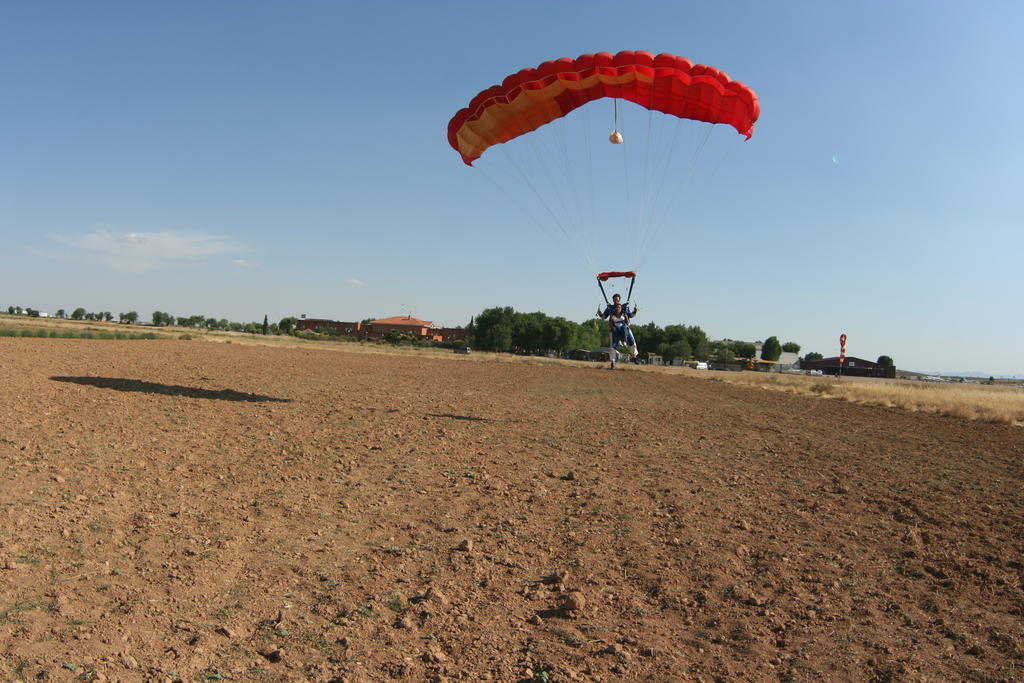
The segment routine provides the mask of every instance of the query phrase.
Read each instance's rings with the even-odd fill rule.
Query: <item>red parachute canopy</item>
[[[449,121],[448,140],[469,166],[492,145],[502,143],[534,130],[594,100],[606,97],[625,99],[646,108],[683,118],[730,125],[749,139],[760,112],[757,96],[750,88],[714,67],[693,64],[689,59],[665,53],[656,56],[644,51],[622,51],[614,55],[606,52],[545,62],[535,69],[525,69],[507,77],[502,83],[482,91]]]
[[[596,275],[597,279],[603,282],[611,278],[623,277],[634,278],[636,277],[635,272],[631,271],[617,272],[619,271],[613,271],[611,272],[603,272]]]

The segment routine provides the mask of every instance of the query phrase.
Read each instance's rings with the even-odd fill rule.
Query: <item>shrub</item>
[[[72,338],[93,339],[125,340],[158,339],[157,335],[152,332],[134,334],[121,332],[112,332],[104,331],[96,332],[88,330],[82,331],[39,328],[22,328],[0,327],[0,337],[47,338],[57,338],[68,339]]]

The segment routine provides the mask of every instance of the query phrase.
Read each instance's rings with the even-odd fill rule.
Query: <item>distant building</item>
[[[799,361],[799,355],[794,352],[790,352],[782,351],[777,362],[781,369],[788,369],[794,367]]]
[[[779,358],[774,361],[769,371],[780,371],[790,369],[796,365],[799,359],[798,353],[782,351]],[[754,343],[755,351],[755,358],[760,361],[762,358],[763,347],[764,343],[759,341]]]
[[[298,321],[296,327],[301,330],[322,331],[329,330],[335,335],[353,337],[360,339],[380,339],[386,336],[389,332],[394,331],[420,339],[430,339],[436,341],[464,341],[468,335],[467,328],[437,327],[434,323],[409,316],[394,316],[364,323],[335,321],[327,319],[305,318]]]
[[[300,330],[319,331],[329,331],[334,334],[340,336],[350,336],[360,338],[365,338],[365,325],[355,322],[343,322],[326,319],[308,318],[304,318],[297,321],[296,325],[296,329]]]
[[[896,366],[886,366],[864,359],[847,356],[842,366],[842,375],[867,377],[896,378]],[[840,370],[839,356],[814,360],[800,360],[800,368],[804,370],[820,370],[823,374],[838,375]]]

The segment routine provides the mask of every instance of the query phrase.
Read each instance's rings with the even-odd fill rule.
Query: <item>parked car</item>
[[[696,371],[697,370],[709,370],[709,367],[707,362],[698,362],[695,366]]]
[[[461,354],[470,354],[472,348],[468,347],[457,347],[455,348],[454,349],[454,353]]]

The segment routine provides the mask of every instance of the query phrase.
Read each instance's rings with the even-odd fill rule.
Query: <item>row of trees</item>
[[[152,325],[157,326],[164,326],[175,325],[182,327],[198,328],[219,331],[234,331],[268,335],[290,334],[294,328],[295,318],[285,318],[279,323],[269,323],[266,315],[262,323],[254,322],[242,323],[198,315],[183,317],[177,317],[161,311],[154,311],[152,315]]]
[[[291,334],[295,327],[296,319],[291,317],[283,319],[280,323],[269,324],[266,315],[262,324],[256,322],[248,323],[240,323],[198,315],[179,317],[160,311],[154,311],[151,318],[152,325],[159,327],[176,325],[181,327],[202,328],[212,330],[225,330],[264,334]],[[69,314],[63,309],[58,309],[52,317],[63,319],[98,321],[113,321],[114,317],[110,311],[90,312],[79,306]],[[12,315],[27,315],[33,317],[40,317],[40,310],[18,306],[8,306],[7,312]],[[135,310],[124,313],[119,313],[117,319],[119,323],[139,324],[139,315]]]
[[[606,322],[594,318],[580,323],[538,312],[520,313],[509,307],[488,308],[471,320],[468,326],[468,344],[480,350],[521,353],[544,351],[567,352],[576,349],[592,349],[608,345],[608,330]],[[755,343],[735,340],[711,341],[699,326],[676,324],[660,327],[652,322],[633,327],[640,352],[656,354],[667,360],[678,358],[730,362],[735,358],[754,358],[757,353]],[[295,334],[298,320],[293,317],[282,318],[278,323],[270,323],[265,315],[263,323],[241,323],[199,315],[177,317],[163,311],[153,311],[151,319],[154,326],[176,326],[258,334]],[[800,353],[801,346],[793,342],[781,343],[776,336],[770,336],[763,342],[760,356],[762,360],[777,361],[783,352]],[[63,308],[57,311],[54,317],[78,320],[113,320],[111,312],[90,313],[80,306],[67,315]],[[18,306],[8,306],[7,313],[39,316],[39,311]],[[139,322],[138,312],[118,313],[118,322],[134,324]],[[396,332],[384,340],[393,343],[413,343],[414,339]],[[877,362],[883,365],[894,365],[890,356],[882,355]],[[822,359],[821,353],[811,352],[805,355],[806,360]]]
[[[566,352],[576,349],[593,349],[608,345],[608,324],[595,318],[577,324],[562,317],[551,317],[541,312],[525,313],[516,312],[510,307],[488,308],[472,319],[468,327],[470,345],[481,350],[532,353],[540,351]],[[634,325],[633,330],[641,352],[656,354],[667,360],[675,358],[731,361],[736,357],[753,358],[756,353],[755,343],[731,340],[712,341],[698,325],[669,324],[663,328],[651,322],[642,325]],[[776,336],[771,336],[763,343],[761,358],[767,360],[778,360],[783,351],[799,353],[801,347],[794,342],[780,343]]]
[[[88,312],[83,308],[80,307],[73,310],[69,316],[64,309],[60,309],[55,313],[53,317],[58,318],[69,318],[75,320],[88,320],[109,321],[113,320],[113,315],[110,311],[96,312]],[[8,306],[7,313],[13,315],[26,315],[32,317],[40,317],[41,313],[38,309],[24,308],[20,306]],[[133,313],[127,314],[123,313],[119,314],[119,321],[124,322],[126,317],[130,315],[136,318],[130,322],[137,322],[137,313]]]

